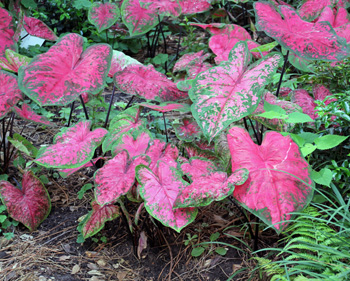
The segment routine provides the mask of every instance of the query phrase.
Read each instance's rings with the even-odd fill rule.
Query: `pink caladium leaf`
[[[279,9],[284,18],[276,11],[273,5],[266,2],[257,2],[253,4],[255,8],[257,21],[256,26],[259,31],[263,31],[280,43],[285,48],[292,51],[302,58],[317,60],[328,60],[330,61],[341,60],[349,55],[350,51],[344,40],[338,36],[336,34],[332,27],[326,22],[312,23],[302,20],[295,10],[286,6],[280,6]]]
[[[133,158],[140,155],[145,153],[148,147],[151,140],[151,136],[148,133],[140,131],[142,132],[138,132],[135,134],[127,133],[122,136],[118,142],[117,142],[113,151],[114,154],[117,154],[122,151],[125,150],[129,153],[130,158]]]
[[[194,23],[190,23],[190,25],[195,26],[201,27],[202,28],[208,31],[212,34],[214,35],[217,34],[221,34],[225,32],[225,30],[222,30],[226,28],[226,24],[222,23],[214,23],[208,24]]]
[[[168,101],[175,101],[180,99],[184,99],[188,97],[187,92],[183,92],[177,89],[176,84],[168,79],[167,76],[155,70],[154,65],[143,66],[145,65],[135,65],[133,64],[126,67],[121,71],[114,74],[114,83],[122,92],[127,93],[133,95],[137,95],[149,100]]]
[[[329,6],[328,6],[323,9],[323,10],[320,16],[318,17],[316,22],[320,22],[325,21],[329,22],[331,26],[335,29],[343,25],[350,23],[349,18],[349,16],[347,10],[341,7],[337,9],[333,9]]]
[[[79,167],[90,161],[93,157],[95,149],[101,144],[103,138],[107,133],[108,131],[102,128],[95,129],[94,131],[90,131],[91,123],[90,121],[83,121],[78,123],[74,126],[69,128],[65,128],[54,137],[54,144],[46,147],[42,147],[39,151],[36,159],[34,162],[46,167],[68,169]]]
[[[109,131],[104,141],[103,142],[102,147],[103,153],[113,149],[117,144],[122,136],[127,133],[133,133],[136,131],[147,131],[145,123],[140,117],[141,107],[137,106],[136,107],[132,107],[123,112],[112,119],[109,127]]]
[[[43,184],[40,181],[31,171],[26,171],[23,176],[21,189],[14,186],[9,182],[4,180],[0,181],[0,194],[2,202],[6,206],[8,214],[14,219],[25,225],[31,232],[34,231],[49,214],[51,209],[51,204],[49,195]]]
[[[4,117],[18,102],[19,101],[23,99],[22,94],[19,88],[18,87],[17,78],[15,75],[2,70],[0,70],[0,118]]]
[[[241,185],[248,179],[248,169],[239,169],[235,171],[228,177],[225,172],[217,171],[216,165],[212,162],[204,158],[191,158],[188,163],[181,164],[181,168],[185,174],[189,175],[192,182],[190,185],[181,190],[175,202],[175,208],[194,207],[206,206],[213,202],[222,200],[228,196],[231,195],[236,185]]]
[[[149,168],[143,165],[138,166],[136,169],[136,176],[138,181],[141,185],[139,189],[140,195],[145,201],[144,205],[149,214],[153,217],[158,220],[164,225],[173,229],[179,232],[187,225],[194,221],[198,211],[193,208],[189,208],[173,209],[175,201],[180,191],[189,184],[183,180],[180,172],[173,167],[159,160],[155,173]]]
[[[190,64],[187,68],[187,72],[188,76],[187,79],[195,79],[199,73],[200,73],[207,70],[212,67],[214,66],[209,63],[205,62],[196,62],[198,63]]]
[[[170,166],[176,167],[177,165],[176,161],[179,155],[178,156],[179,153],[177,147],[172,144],[168,144],[158,139],[154,139],[150,144],[146,152],[146,155],[150,157],[151,161],[150,165],[149,166],[151,170],[155,172],[156,170],[156,166],[158,161],[161,161],[165,163]]]
[[[10,49],[16,51],[17,47],[17,45],[13,38],[14,34],[15,34],[14,30],[13,19],[9,12],[3,8],[0,7],[0,57],[5,57],[5,53],[6,49]]]
[[[264,221],[267,225],[273,225],[274,229],[279,233],[286,227],[291,217],[291,212],[301,211],[311,200],[313,193],[313,183],[309,175],[309,165],[302,156],[297,145],[289,136],[285,137],[276,132],[267,132],[264,136],[263,142],[260,146],[254,143],[247,132],[243,129],[238,127],[234,127],[229,130],[228,139],[229,146],[232,157],[232,171],[243,168],[247,169],[249,172],[248,180],[243,184],[235,187],[234,196],[241,205]]]
[[[210,55],[209,53],[206,54],[205,55],[203,50],[200,51],[195,53],[189,53],[182,56],[175,64],[173,70],[175,72],[187,70],[188,65],[195,63],[202,62],[204,62],[208,57],[209,59]]]
[[[229,57],[229,61],[223,62],[219,65],[201,73],[197,76],[188,94],[193,102],[192,109],[192,113],[198,124],[202,129],[204,136],[210,141],[233,122],[251,114],[257,107],[264,87],[270,78],[276,71],[281,63],[282,59],[281,54],[273,53],[266,56],[250,66],[248,66],[251,59],[251,55],[248,49],[246,42],[239,42],[231,51]]]
[[[326,98],[330,96],[332,96],[332,94],[329,89],[324,86],[325,85],[318,84],[313,86],[313,95],[315,100],[319,100],[322,101]],[[331,103],[331,102],[335,102],[337,99],[335,98],[331,98],[333,99],[328,99],[325,101],[325,105],[327,105]]]
[[[113,3],[109,3],[95,2],[90,7],[88,13],[88,18],[90,23],[94,25],[99,33],[109,28],[117,21],[119,16],[120,16],[120,11],[117,5]]]
[[[299,14],[304,20],[311,21],[317,18],[321,13],[325,7],[330,6],[333,4],[334,0],[308,0],[303,3],[303,5],[298,9]]]
[[[174,123],[173,126],[176,136],[181,140],[187,142],[193,142],[195,139],[200,137],[202,133],[200,128],[197,123],[193,118],[183,118],[180,123]]]
[[[45,23],[38,19],[32,17],[28,17],[24,15],[24,27],[28,34],[45,39],[46,40],[55,41],[59,38],[56,35]]]
[[[121,52],[114,50],[113,49],[113,54],[112,58],[110,72],[109,70],[108,76],[112,78],[116,72],[122,71],[126,66],[131,65],[141,65],[141,63],[135,59],[134,59],[131,57],[126,55],[122,52]]]
[[[120,216],[120,214],[119,207],[115,205],[111,204],[105,205],[101,207],[96,201],[92,201],[91,206],[92,204],[92,211],[88,213],[88,218],[84,225],[83,224],[82,232],[83,236],[85,239],[89,237],[93,236],[99,232],[104,226],[107,221],[111,221]]]
[[[159,23],[158,14],[160,18],[161,21],[164,16],[172,16],[176,17],[180,15],[181,11],[181,7],[177,0],[161,0],[157,1],[149,0],[124,0],[121,9],[122,19],[124,23],[128,28],[131,35],[134,36],[146,33]]]
[[[182,14],[184,15],[188,15],[201,13],[206,11],[210,9],[211,7],[211,0],[179,0],[179,3],[182,9]]]
[[[10,49],[5,50],[5,57],[6,58],[0,57],[0,68],[3,68],[4,70],[17,73],[19,68],[22,66],[26,66],[31,60],[31,58],[21,55]]]
[[[84,168],[91,167],[95,165],[97,161],[101,160],[99,159],[105,159],[102,157],[98,157],[94,159],[93,159],[85,164],[79,167],[71,169],[60,169],[58,170],[60,174],[63,178],[65,178]]]
[[[214,147],[212,146],[210,146],[201,142],[187,142],[183,144],[185,151],[189,158],[194,157],[201,157],[206,158],[209,160],[217,160],[217,157],[214,151]]]
[[[314,100],[305,89],[299,89],[291,92],[290,95],[291,101],[297,104],[302,108],[303,112],[303,113],[308,114],[314,121],[318,116],[316,112],[315,113],[315,108],[317,105],[314,101]]]
[[[130,190],[133,185],[135,181],[135,167],[142,164],[148,166],[150,162],[150,158],[144,155],[136,157],[131,159],[125,150],[116,155],[115,157],[108,161],[107,161],[105,165],[95,173],[95,182],[96,186],[95,191],[95,196],[97,203],[102,206],[108,204],[113,203],[121,196],[126,194]]]
[[[287,6],[292,7],[292,6],[285,2],[280,0],[268,0],[271,2],[277,7],[280,5],[283,5]]]
[[[106,44],[97,44],[89,47],[83,52],[83,37],[72,33],[63,37],[45,53],[37,56],[25,67],[22,67],[19,72],[19,84],[22,91],[35,102],[42,106],[49,105],[65,105],[75,100],[81,93],[85,92],[91,94],[98,93],[105,85],[105,80],[109,71],[112,54],[112,50],[110,46]]]
[[[339,36],[345,39],[348,44],[350,43],[350,23],[343,25],[336,28],[335,29],[336,32],[338,36]]]
[[[28,121],[34,122],[40,124],[48,125],[49,126],[53,126],[53,124],[44,116],[39,115],[35,113],[29,105],[25,103],[23,103],[21,108],[20,108],[16,106],[13,109],[14,111],[19,117]]]
[[[183,104],[171,102],[163,102],[165,103],[161,103],[158,105],[150,103],[140,103],[139,106],[141,106],[149,108],[156,111],[161,112],[163,113],[172,111],[185,112],[189,112],[191,111],[190,106],[189,104]]]

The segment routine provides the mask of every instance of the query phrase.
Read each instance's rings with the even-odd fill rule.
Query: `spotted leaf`
[[[0,68],[4,68],[3,69],[8,71],[17,73],[19,68],[22,66],[26,66],[31,60],[31,58],[21,55],[10,49],[7,49],[5,52],[5,58],[1,57],[0,58]]]
[[[96,201],[94,201],[90,204],[92,205],[92,210],[93,211],[89,212],[87,221],[84,224],[82,229],[82,233],[85,239],[89,237],[93,236],[99,232],[104,226],[107,221],[111,221],[120,216],[120,214],[119,207],[115,205],[111,204],[105,205],[101,207]]]
[[[189,53],[182,56],[175,64],[173,70],[174,72],[183,71],[187,70],[188,66],[199,62],[204,62],[208,57],[209,59],[210,55],[211,54],[207,53],[205,55],[203,50],[200,51],[195,53]]]
[[[46,40],[55,41],[59,38],[56,35],[45,23],[38,19],[32,17],[28,17],[24,15],[24,21],[23,26],[28,33],[30,35],[45,39]]]
[[[83,121],[78,123],[74,126],[69,128],[65,128],[54,137],[54,144],[46,147],[42,147],[39,151],[35,162],[43,166],[48,167],[66,169],[64,168],[70,169],[79,167],[90,161],[93,157],[95,149],[101,144],[103,137],[107,134],[107,130],[100,128],[90,131],[91,121]]]
[[[308,0],[303,3],[303,4],[299,9],[298,11],[300,16],[301,17],[305,20],[311,21],[317,18],[321,13],[325,7],[330,6],[333,4],[334,0]]]
[[[316,60],[327,60],[332,61],[341,60],[349,55],[350,51],[344,39],[338,37],[332,27],[326,22],[312,23],[302,20],[294,9],[286,6],[280,6],[279,9],[284,18],[276,11],[273,5],[266,2],[257,2],[254,4],[257,21],[256,26],[259,31],[263,31],[281,44],[285,48],[295,53],[302,58]]]
[[[19,101],[23,99],[22,94],[19,88],[18,89],[17,77],[14,75],[5,71],[1,70],[0,71],[0,118],[4,117],[17,103]]]
[[[127,133],[123,135],[115,145],[113,152],[115,155],[123,150],[126,150],[129,154],[130,158],[133,158],[137,156],[145,153],[148,147],[151,140],[151,138],[150,134],[140,131],[142,132],[136,132],[135,134]]]
[[[170,101],[175,101],[181,99],[187,98],[188,96],[186,92],[183,92],[177,89],[176,84],[168,79],[167,76],[155,70],[154,65],[143,66],[145,65],[136,65],[132,64],[127,66],[121,71],[116,73],[114,77],[114,83],[122,92],[127,93],[133,95],[137,95],[149,100]]]
[[[113,50],[113,54],[112,58],[110,72],[109,70],[108,76],[112,78],[116,72],[121,71],[127,66],[129,65],[133,65],[138,64],[136,65],[140,65],[142,64],[138,61],[129,56],[126,55],[122,52],[118,52],[120,51]]]
[[[182,179],[181,173],[174,168],[166,163],[159,161],[155,173],[148,167],[141,165],[136,168],[136,175],[138,182],[142,185],[139,189],[140,194],[144,201],[145,201],[144,206],[151,216],[160,221],[164,225],[173,229],[179,232],[186,226],[192,222],[193,222],[197,214],[197,210],[192,208],[187,208],[173,209],[175,201],[181,189],[182,189],[189,184]]]
[[[163,102],[165,103],[161,103],[158,105],[150,103],[141,103],[138,105],[149,108],[153,110],[158,111],[163,113],[172,111],[185,112],[190,112],[190,106],[187,104],[183,104],[171,102]]]
[[[0,57],[5,57],[5,53],[6,49],[10,49],[16,51],[17,47],[17,45],[13,38],[14,34],[15,34],[13,22],[13,18],[12,17],[8,11],[0,7]]]
[[[192,113],[200,127],[201,127],[206,138],[210,141],[233,122],[238,120],[252,113],[257,107],[264,87],[270,78],[276,71],[282,59],[280,54],[271,54],[266,56],[252,65],[248,66],[251,59],[251,55],[248,49],[246,42],[239,42],[231,51],[229,57],[229,61],[223,62],[219,65],[201,73],[197,76],[188,94],[193,102],[192,109]]]
[[[174,130],[175,128],[175,133],[178,138],[186,142],[193,142],[195,139],[200,137],[201,133],[201,129],[193,118],[184,118],[181,123],[174,123],[173,126]]]
[[[313,183],[310,177],[308,164],[301,155],[298,145],[291,140],[290,136],[284,137],[276,132],[267,132],[260,146],[254,143],[247,132],[243,129],[238,127],[233,127],[229,132],[227,137],[232,158],[232,171],[243,168],[247,169],[249,173],[248,179],[244,184],[236,186],[233,194],[240,204],[261,219],[268,225],[272,225],[278,233],[282,231],[288,225],[287,221],[291,219],[291,212],[301,211],[311,200],[313,192]]]
[[[40,105],[66,105],[73,101],[83,92],[94,94],[98,92],[104,87],[106,78],[109,70],[112,53],[111,47],[106,44],[97,44],[89,47],[83,52],[83,38],[76,34],[68,34],[62,38],[45,53],[37,56],[25,67],[22,67],[19,72],[19,85],[22,91],[29,97]]]
[[[24,224],[31,232],[36,230],[42,221],[49,215],[51,208],[51,204],[49,195],[43,184],[40,181],[31,171],[26,171],[23,176],[21,188],[15,187],[11,183],[4,180],[0,181],[0,193],[3,204],[6,206],[8,214],[14,219]]]
[[[120,16],[120,11],[117,5],[113,3],[109,3],[95,2],[90,7],[88,13],[88,18],[91,24],[93,24],[97,29],[99,33],[109,28],[117,21],[119,16]]]
[[[150,159],[146,155],[139,156],[133,159],[129,158],[128,153],[124,150],[116,155],[115,157],[108,161],[107,161],[105,165],[95,173],[95,182],[96,186],[95,191],[95,197],[98,204],[102,206],[108,204],[113,203],[121,196],[126,194],[130,190],[133,185],[135,181],[135,167],[142,164],[148,166]]]
[[[65,178],[84,168],[91,167],[95,165],[97,161],[101,160],[99,159],[105,159],[102,157],[98,157],[96,158],[91,160],[85,164],[79,167],[70,169],[60,169],[58,170],[61,176],[61,177]]]
[[[201,13],[206,11],[210,9],[211,7],[211,0],[179,0],[179,3],[182,9],[182,14],[184,15],[188,15]]]
[[[146,152],[146,155],[150,157],[151,161],[150,165],[149,166],[152,171],[156,172],[157,162],[161,161],[172,167],[176,167],[177,165],[176,161],[179,153],[177,147],[172,144],[168,144],[158,139],[154,139],[150,144]]]
[[[20,108],[16,106],[13,108],[15,112],[20,118],[33,122],[50,126],[53,126],[53,124],[44,116],[39,115],[34,112],[31,108],[30,106],[25,103],[23,103],[21,107],[22,108]]]

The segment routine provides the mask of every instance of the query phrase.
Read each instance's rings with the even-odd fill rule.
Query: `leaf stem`
[[[71,118],[72,118],[72,114],[74,110],[75,101],[73,101],[71,105],[71,110],[70,111],[69,118],[67,126],[68,128],[70,126]]]
[[[283,76],[285,72],[287,62],[289,54],[289,50],[288,50],[285,56],[285,58],[281,74],[279,82],[276,93],[276,97],[280,96],[279,95],[279,93],[283,77]]]
[[[259,232],[259,220],[257,216],[256,221],[255,229],[254,242],[254,246],[253,248],[254,252],[258,250],[258,240],[259,236],[258,238]]]
[[[132,96],[124,110],[124,111],[129,108],[132,103],[133,100],[135,96],[133,94]]]
[[[87,110],[85,104],[81,95],[79,97],[84,110],[85,116],[87,121],[88,119],[89,121],[89,118]]]
[[[163,118],[165,130],[166,137],[166,141],[168,144],[168,137],[166,123],[165,117],[165,113],[163,111]]]
[[[112,104],[113,102],[114,97],[116,88],[114,84],[113,89],[113,90],[111,98],[109,105],[109,106],[105,122],[104,127],[105,129],[107,126],[107,125],[109,118],[110,113]]]
[[[165,36],[163,31],[162,24],[159,14],[158,13],[159,26],[161,34],[162,34],[164,46],[164,51],[166,55],[167,53],[167,46]],[[164,68],[166,73],[168,72],[167,65],[167,60],[164,65]]]

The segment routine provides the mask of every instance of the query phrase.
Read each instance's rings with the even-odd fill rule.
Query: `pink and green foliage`
[[[179,0],[179,4],[180,4],[182,10],[181,14],[184,15],[188,15],[200,13],[204,12],[210,9],[211,7],[211,0]]]
[[[113,205],[114,204],[105,205],[101,207],[96,201],[92,201],[91,206],[92,204],[92,211],[88,213],[88,218],[84,225],[82,229],[82,233],[85,239],[89,237],[93,236],[101,230],[104,226],[107,221],[111,221],[120,216],[119,206]]]
[[[203,50],[200,51],[195,53],[189,53],[184,55],[178,60],[174,66],[173,70],[174,72],[183,71],[187,70],[188,66],[194,64],[199,63],[203,63],[206,59],[210,57],[210,54],[208,53],[206,54],[205,55]]]
[[[205,62],[196,62],[194,63],[189,65],[186,71],[188,76],[187,75],[187,79],[195,79],[198,74],[209,69],[210,68],[214,66],[209,63]]]
[[[187,225],[194,221],[198,211],[193,208],[187,208],[173,209],[176,199],[179,194],[180,190],[184,189],[189,184],[182,179],[182,174],[174,167],[162,161],[158,161],[155,173],[149,168],[143,165],[138,166],[136,169],[136,177],[141,186],[139,188],[139,192],[144,201],[144,205],[149,214],[166,226],[171,228],[179,232]]]
[[[9,12],[6,10],[0,7],[0,57],[5,57],[5,53],[6,49],[10,49],[16,51],[17,47],[17,45],[13,38],[15,31],[14,33],[13,19]]]
[[[82,121],[71,127],[62,129],[61,132],[56,135],[54,139],[54,144],[46,147],[42,147],[39,151],[36,159],[34,162],[46,167],[68,169],[79,167],[90,161],[93,157],[95,149],[101,144],[103,137],[107,134],[107,130],[100,128],[90,131],[91,123],[90,121]]]
[[[112,78],[116,72],[122,71],[126,66],[131,65],[141,65],[141,63],[131,57],[126,55],[122,52],[121,52],[114,50],[113,49],[113,54],[112,58],[110,72],[109,70],[108,76]]]
[[[280,5],[283,5],[287,6],[292,7],[292,6],[285,2],[280,0],[268,0],[271,2],[277,7]]]
[[[99,161],[101,159],[105,159],[102,157],[98,157],[94,159],[93,159],[85,164],[79,167],[70,169],[60,169],[58,170],[61,176],[61,177],[65,178],[73,174],[81,169],[94,166],[98,160]]]
[[[95,173],[95,182],[96,186],[95,191],[95,197],[98,204],[102,206],[108,204],[114,203],[120,196],[124,195],[129,192],[133,185],[135,181],[135,167],[142,164],[148,166],[150,162],[150,158],[144,155],[138,156],[134,158],[130,158],[127,152],[124,150],[116,155],[115,157],[108,161],[107,161],[105,165]]]
[[[273,226],[278,233],[285,229],[291,216],[291,212],[301,211],[310,201],[313,193],[312,182],[309,175],[309,165],[301,155],[297,144],[295,144],[289,136],[285,137],[276,132],[267,132],[260,146],[254,143],[247,132],[243,129],[238,127],[233,127],[229,132],[227,137],[232,158],[232,171],[242,168],[246,168],[249,172],[248,180],[242,185],[236,186],[234,192],[234,196],[240,203],[244,207],[268,224]]]
[[[174,123],[173,126],[175,133],[178,138],[179,139],[186,142],[192,142],[197,138],[199,138],[202,134],[201,129],[193,118],[183,118],[180,123]]]
[[[58,38],[54,32],[44,23],[40,20],[32,17],[28,17],[24,15],[24,24],[23,26],[28,33],[28,34],[45,39],[45,40],[56,41]]]
[[[314,100],[318,100],[322,101],[326,98],[332,95],[332,94],[327,88],[322,85],[315,85],[313,89],[313,94],[314,98],[310,96],[308,92],[306,90],[300,89],[292,91],[289,95],[290,95],[291,101],[297,104],[302,108],[303,112],[304,113],[308,115],[314,120],[318,117],[317,112],[316,114],[315,108],[317,105]],[[327,105],[334,101],[336,101],[336,99],[328,99],[325,101],[325,105]]]
[[[125,24],[128,28],[131,36],[134,36],[146,33],[159,23],[158,15],[161,21],[164,16],[171,16],[176,17],[180,15],[181,11],[181,7],[177,0],[160,0],[156,1],[150,0],[124,0],[121,9],[122,19]]]
[[[303,5],[299,8],[298,12],[301,18],[305,19],[303,20],[311,21],[315,19],[320,15],[324,8],[328,6],[332,6],[334,0],[308,0],[303,3]]]
[[[13,107],[21,100],[23,99],[22,94],[19,88],[18,87],[17,78],[15,75],[2,70],[0,70],[0,94],[1,92],[0,99],[0,118],[3,118],[11,109]]]
[[[119,153],[124,150],[128,151],[130,158],[133,158],[140,155],[145,153],[149,145],[150,140],[151,142],[151,137],[149,133],[144,132],[140,131],[136,131],[135,134],[127,133],[123,135],[115,145],[113,152],[114,155]]]
[[[112,54],[111,46],[104,44],[98,44],[88,47],[84,52],[83,47],[83,37],[72,33],[63,37],[45,53],[37,56],[25,67],[22,67],[19,72],[19,84],[22,91],[29,97],[40,105],[65,105],[70,103],[76,99],[80,94],[85,92],[90,94],[94,94],[100,91],[104,87],[106,78],[109,71]]]
[[[15,187],[9,182],[4,180],[0,181],[0,193],[2,202],[6,206],[8,214],[14,219],[25,225],[31,232],[36,230],[42,221],[49,215],[51,208],[51,204],[49,195],[43,184],[40,181],[31,171],[26,171],[23,176],[21,188]]]
[[[24,103],[23,103],[21,107],[22,108],[20,108],[16,106],[13,109],[14,111],[19,117],[28,121],[37,123],[50,126],[53,126],[53,124],[44,116],[39,115],[34,112],[28,104]]]
[[[273,53],[266,56],[249,67],[251,56],[246,42],[239,42],[231,51],[229,57],[229,61],[223,62],[219,65],[201,73],[197,76],[192,87],[189,92],[189,96],[193,102],[192,109],[192,113],[200,127],[202,128],[204,136],[210,141],[233,122],[238,120],[253,113],[258,105],[262,92],[270,77],[274,74],[281,63],[282,59],[281,54]]]
[[[214,147],[205,143],[198,141],[199,142],[184,143],[183,145],[187,155],[188,155],[189,158],[194,157],[201,157],[206,158],[209,160],[217,160],[217,156],[216,156]]]
[[[150,157],[151,161],[149,168],[154,172],[156,172],[157,166],[157,161],[161,161],[168,164],[167,165],[171,166],[175,168],[177,167],[177,165],[176,161],[179,155],[178,148],[174,145],[169,143],[169,144],[165,143],[165,142],[158,139],[154,139],[150,144],[146,152],[146,155]]]
[[[132,64],[125,67],[122,71],[115,73],[114,78],[114,83],[122,92],[127,93],[133,95],[137,95],[142,97],[148,100],[169,101],[175,101],[180,99],[184,99],[188,97],[187,92],[183,92],[177,89],[176,84],[168,79],[167,76],[159,72],[155,69],[153,65],[143,66],[145,65],[136,65]]]
[[[158,105],[150,103],[139,103],[139,106],[141,106],[149,108],[156,111],[161,112],[163,113],[172,111],[185,112],[189,112],[191,111],[190,106],[189,104],[180,103],[168,102],[163,102],[165,103],[161,103]]]
[[[103,153],[113,149],[117,144],[122,136],[128,132],[133,134],[137,131],[147,131],[145,123],[140,117],[141,107],[137,106],[128,109],[111,120],[108,133],[104,141],[103,142],[102,147]]]
[[[4,57],[0,57],[0,68],[4,69],[4,70],[17,73],[20,67],[28,65],[28,64],[31,60],[31,58],[21,55],[10,49],[5,50],[5,59]]]
[[[332,61],[341,60],[349,55],[350,51],[344,40],[338,36],[336,34],[332,27],[327,22],[312,23],[302,20],[295,10],[286,6],[280,6],[279,9],[284,18],[277,12],[272,4],[265,2],[256,2],[254,5],[257,19],[256,26],[259,31],[263,31],[280,43],[285,48],[295,53],[302,58],[316,60],[327,60]]]
[[[253,118],[269,128],[278,131],[283,131],[288,132],[293,129],[295,124],[289,123],[284,122],[284,120],[275,118],[273,119],[268,119],[263,117],[255,116],[265,112],[264,106],[264,102],[281,107],[285,112],[285,114],[290,114],[294,112],[302,112],[302,108],[298,105],[292,102],[287,101],[278,99],[276,96],[269,92],[266,92],[264,95],[257,108],[254,112],[252,118]]]
[[[95,2],[90,6],[88,14],[88,18],[90,23],[94,25],[97,29],[99,33],[109,28],[117,21],[119,16],[120,16],[120,11],[117,5],[113,3],[109,3]]]
[[[216,165],[212,162],[204,158],[191,158],[188,162],[181,165],[182,171],[191,179],[191,184],[181,190],[175,202],[175,207],[177,208],[206,206],[213,202],[222,200],[228,196],[231,195],[236,185],[242,185],[248,178],[248,169],[239,169],[235,171],[228,177],[226,173],[218,170]]]

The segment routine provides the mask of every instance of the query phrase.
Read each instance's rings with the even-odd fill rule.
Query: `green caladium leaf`
[[[25,138],[19,134],[15,133],[12,138],[10,136],[7,138],[15,148],[29,156],[34,158],[37,156],[38,150],[32,143]]]
[[[281,55],[276,53],[271,53],[250,66],[251,55],[246,42],[238,42],[230,52],[228,61],[223,62],[219,65],[201,73],[197,76],[188,94],[193,102],[192,109],[192,113],[200,127],[201,127],[206,138],[210,141],[233,122],[251,114],[257,107],[265,85],[268,83],[270,77],[275,73],[282,61]]]

